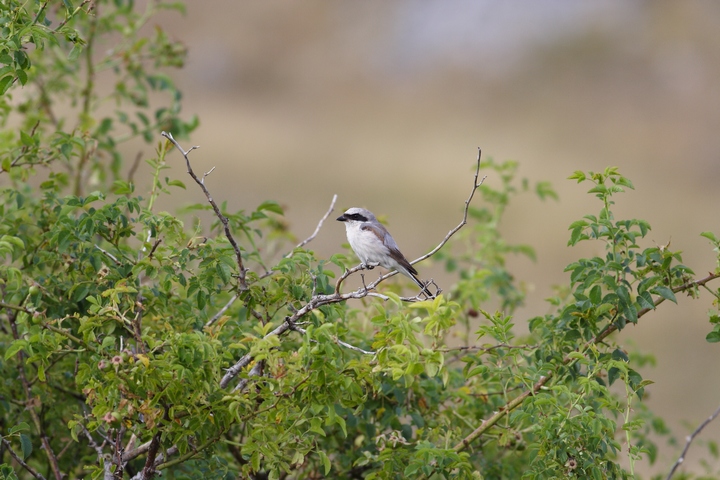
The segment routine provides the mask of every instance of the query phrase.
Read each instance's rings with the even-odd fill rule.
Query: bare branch
[[[126,463],[147,452],[150,446],[151,442],[149,441],[140,445],[136,448],[129,451],[124,452],[122,459],[123,463]]]
[[[683,450],[680,456],[673,466],[667,477],[667,480],[670,480],[676,471],[683,462],[692,442],[697,435],[710,423],[720,414],[720,406],[715,411],[698,426],[692,434],[686,437],[686,442]]]
[[[300,248],[306,245],[316,237],[320,230],[325,220],[327,219],[334,209],[337,199],[337,194],[335,194],[332,199],[330,206],[328,210],[325,214],[320,220],[314,232],[307,238],[303,241],[298,244],[295,248]],[[292,254],[290,253],[285,256],[288,257]]]
[[[234,389],[234,391],[242,392],[246,388],[252,377],[262,376],[265,364],[265,360],[259,360],[248,373],[248,378],[242,379]]]
[[[334,210],[337,199],[337,194],[335,194],[331,202],[330,206],[328,210],[325,214],[320,220],[316,227],[315,231],[307,238],[295,246],[296,247],[292,250],[303,247],[310,242],[316,237],[320,230],[324,222]],[[266,272],[258,276],[257,280],[261,280],[270,276],[275,272],[268,270],[265,266]],[[292,251],[285,254],[282,258],[288,258],[292,256],[293,252]]]
[[[26,463],[17,454],[13,449],[9,441],[2,437],[2,443],[16,462],[22,467],[30,473],[34,478],[41,480],[46,480],[45,477],[36,471]]]
[[[440,243],[432,250],[426,254],[410,262],[412,265],[428,258],[436,253],[447,243],[452,236],[458,232],[461,228],[467,224],[467,221],[470,204],[476,191],[484,182],[488,175],[486,175],[478,182],[481,160],[481,150],[479,147],[476,168],[473,183],[473,187],[468,197],[465,202],[465,204],[462,221],[454,228],[448,232],[448,233]]]
[[[187,172],[200,187],[214,211],[216,216],[220,220],[224,227],[224,231],[227,238],[234,250],[238,267],[238,285],[240,290],[247,290],[246,274],[240,249],[230,229],[229,222],[227,218],[222,213],[208,190],[204,184],[204,178],[212,172],[212,169],[203,175],[202,179],[198,178],[194,172],[189,161],[188,154],[195,149],[200,148],[197,146],[193,146],[186,152],[173,137],[172,134],[163,131],[161,135],[168,139],[182,154],[186,161],[187,168]]]

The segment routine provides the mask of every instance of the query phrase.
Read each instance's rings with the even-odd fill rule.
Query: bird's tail
[[[411,272],[406,270],[406,271],[401,272],[403,273],[412,279],[421,289],[423,294],[425,294],[428,298],[432,298],[434,297],[427,287],[427,285],[419,279],[416,275]]]

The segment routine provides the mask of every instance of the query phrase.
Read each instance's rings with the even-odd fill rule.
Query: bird
[[[417,277],[418,273],[401,252],[397,244],[389,232],[376,218],[373,213],[363,208],[351,207],[335,220],[345,223],[347,238],[351,247],[360,260],[364,268],[369,269],[379,266],[389,269],[394,269],[410,278],[421,288],[423,293],[429,297],[433,297],[426,285]]]

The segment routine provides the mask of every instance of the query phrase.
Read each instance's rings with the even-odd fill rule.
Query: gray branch
[[[667,477],[667,480],[670,480],[680,466],[684,461],[687,453],[689,449],[692,442],[699,433],[720,414],[720,406],[713,413],[700,424],[692,434],[686,437],[686,442],[683,450],[680,456],[673,466]]]

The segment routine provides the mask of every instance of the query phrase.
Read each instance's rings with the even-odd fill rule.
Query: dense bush
[[[496,190],[468,177],[468,203],[458,213],[459,224],[432,253],[458,281],[435,298],[400,297],[398,283],[384,282],[388,274],[358,290],[349,290],[342,281],[358,272],[352,253],[321,260],[285,230],[280,206],[270,200],[252,209],[230,213],[207,193],[212,176],[190,177],[202,201],[188,211],[208,210],[215,222],[204,231],[188,228],[179,216],[155,210],[156,200],[184,182],[162,176],[168,154],[192,164],[192,155],[181,147],[198,122],[180,118],[180,95],[166,71],[182,65],[186,49],[159,29],[143,29],[156,10],[181,6],[151,0],[142,11],[132,1],[45,2],[12,0],[2,3],[0,177],[0,345],[3,353],[0,362],[0,478],[150,478],[162,472],[169,478],[632,478],[636,459],[657,457],[652,434],[667,434],[662,421],[642,406],[645,381],[636,370],[647,357],[618,348],[613,339],[679,293],[694,298],[719,272],[697,279],[678,254],[665,247],[641,245],[651,225],[641,220],[613,218],[613,201],[631,183],[615,168],[570,176],[598,198],[598,211],[571,224],[569,244],[601,242],[606,255],[579,259],[567,267],[571,281],[551,300],[553,313],[529,319],[530,333],[517,336],[513,314],[525,295],[505,265],[508,254],[535,256],[530,246],[508,244],[497,231],[506,207],[515,195],[531,189],[516,178],[516,164],[477,160],[478,172],[498,178]],[[124,159],[119,147],[135,137],[157,145],[155,156],[142,164]],[[140,168],[153,179],[150,190],[137,195],[133,175]],[[712,312],[708,341],[720,341],[718,315]],[[100,93],[97,75],[113,76],[111,92]],[[548,184],[539,183],[532,189],[540,198],[555,197]],[[110,100],[115,109],[109,114],[101,106]],[[717,251],[719,240],[705,233]]]

